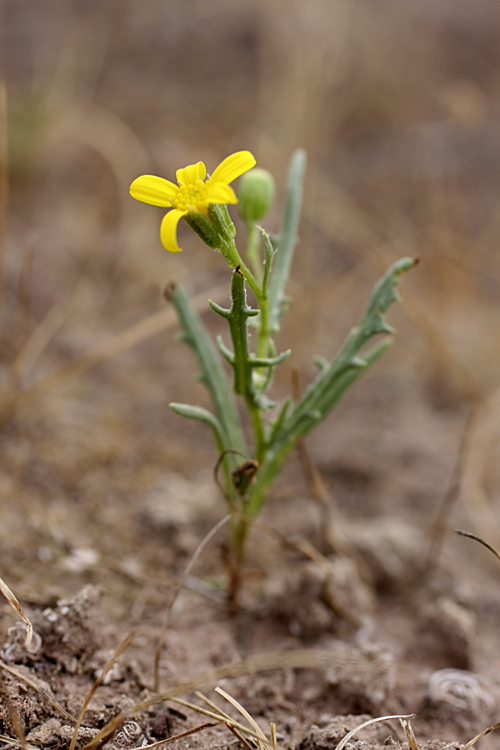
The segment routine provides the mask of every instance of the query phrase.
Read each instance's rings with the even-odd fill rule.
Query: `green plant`
[[[202,422],[210,427],[222,464],[226,495],[232,516],[230,597],[237,595],[249,521],[259,515],[270,487],[278,476],[286,459],[299,440],[317,427],[332,410],[346,391],[390,346],[393,331],[384,318],[385,312],[398,297],[396,288],[401,274],[416,264],[414,259],[404,258],[393,264],[375,286],[362,319],[350,332],[333,360],[317,359],[319,372],[298,401],[287,398],[273,418],[266,420],[265,415],[277,405],[267,396],[275,369],[289,356],[290,350],[278,354],[273,340],[289,302],[285,292],[296,246],[306,155],[300,150],[293,155],[289,171],[281,230],[274,241],[258,223],[268,211],[274,192],[274,184],[270,175],[263,170],[250,171],[256,162],[249,152],[240,152],[225,159],[207,180],[205,166],[200,162],[177,172],[179,186],[157,177],[147,176],[138,178],[131,187],[131,194],[139,200],[173,209],[163,219],[161,237],[167,251],[179,252],[175,234],[177,223],[183,217],[209,246],[219,250],[232,270],[231,305],[227,310],[210,301],[211,309],[227,321],[232,345],[231,350],[219,336],[216,347],[182,286],[173,286],[168,292],[181,322],[183,339],[195,352],[201,371],[200,378],[212,396],[213,412],[199,406],[177,403],[169,404],[176,414]],[[239,209],[246,224],[248,237],[247,258],[252,270],[245,264],[234,242],[236,232],[225,203],[237,203],[237,198],[228,183],[243,173]],[[249,449],[233,393],[242,398],[253,429],[252,443]],[[257,331],[255,353],[250,348],[249,326]],[[232,387],[226,375],[223,358],[231,365]],[[248,306],[247,286],[255,297],[255,307]],[[264,264],[260,260],[259,235],[263,239]],[[382,339],[370,344],[379,335]]]

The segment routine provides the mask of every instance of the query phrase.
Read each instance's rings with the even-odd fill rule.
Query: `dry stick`
[[[217,533],[231,518],[229,513],[215,525],[202,540],[195,550],[184,570],[181,577],[177,583],[172,596],[160,633],[155,654],[154,672],[155,676],[155,691],[159,692],[159,681],[160,677],[159,673],[160,667],[161,654],[165,634],[170,624],[170,620],[173,607],[178,596],[190,572],[202,553],[206,546]]]
[[[177,321],[176,313],[172,308],[162,310],[148,317],[123,331],[104,343],[66,363],[14,396],[4,407],[5,413],[9,415],[33,402],[55,388],[59,387],[67,381],[120,354],[147,339],[175,325]],[[219,286],[195,296],[191,301],[197,311],[205,309],[207,305],[207,295],[216,300],[227,293],[227,287]]]
[[[468,742],[462,747],[462,750],[469,750],[476,742],[484,737],[484,736],[497,729],[500,728],[500,722],[491,726],[476,736]]]
[[[471,438],[477,415],[475,409],[471,408],[468,413],[464,424],[457,457],[448,489],[444,497],[431,531],[431,539],[429,548],[422,572],[426,573],[436,565],[442,551],[444,537],[449,519],[460,493],[466,460],[471,442]]]
[[[136,632],[132,631],[121,643],[107,662],[104,667],[101,673],[88,693],[84,701],[77,719],[70,745],[69,750],[74,750],[78,736],[78,732],[82,723],[84,715],[92,698],[96,691],[102,683],[105,677],[117,660],[130,644]]]
[[[494,546],[487,542],[479,536],[469,532],[457,529],[456,528],[455,532],[460,535],[474,540],[480,543],[490,551],[496,556],[499,561],[500,559],[500,553]]]
[[[27,675],[26,675],[0,660],[0,668],[8,672],[20,680],[25,682],[38,692],[41,695],[56,709],[69,720],[74,723],[78,720],[74,717],[52,698],[34,679]]]
[[[27,632],[24,646],[28,651],[31,644],[33,636],[33,625],[21,606],[19,602],[11,590],[4,581],[0,577],[0,592],[23,621],[25,623]]]

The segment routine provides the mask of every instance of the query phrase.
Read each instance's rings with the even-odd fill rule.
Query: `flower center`
[[[206,213],[208,208],[207,193],[207,189],[204,183],[200,179],[195,185],[183,185],[179,186],[179,190],[176,196],[172,201],[175,208],[185,211],[194,210]]]

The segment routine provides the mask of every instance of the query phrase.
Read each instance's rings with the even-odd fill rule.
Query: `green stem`
[[[262,277],[263,275],[259,251],[260,241],[259,233],[255,224],[250,222],[247,226],[248,241],[247,248],[247,255],[255,277],[258,281],[262,285]]]
[[[265,358],[269,356],[269,312],[268,301],[267,297],[262,297],[259,304],[260,314],[258,321],[260,325],[259,328],[256,352],[257,358]]]
[[[253,274],[243,261],[239,253],[233,240],[226,242],[221,248],[219,248],[231,268],[235,269],[239,266],[241,272],[245,278],[257,301],[259,308],[261,302],[262,294],[260,286]]]
[[[261,463],[265,454],[266,444],[264,429],[261,416],[261,412],[252,395],[247,392],[244,395],[248,412],[251,420],[255,441],[255,458],[257,462]]]

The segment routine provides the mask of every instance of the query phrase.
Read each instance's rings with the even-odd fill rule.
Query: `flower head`
[[[196,212],[208,215],[211,204],[235,204],[239,201],[229,183],[254,166],[256,162],[252,154],[246,150],[232,154],[223,160],[208,179],[206,179],[206,167],[202,161],[176,171],[177,184],[156,176],[146,175],[136,178],[129,189],[132,197],[148,204],[172,209],[164,217],[161,224],[160,237],[163,245],[170,252],[180,252],[176,236],[177,224],[181,218]]]

